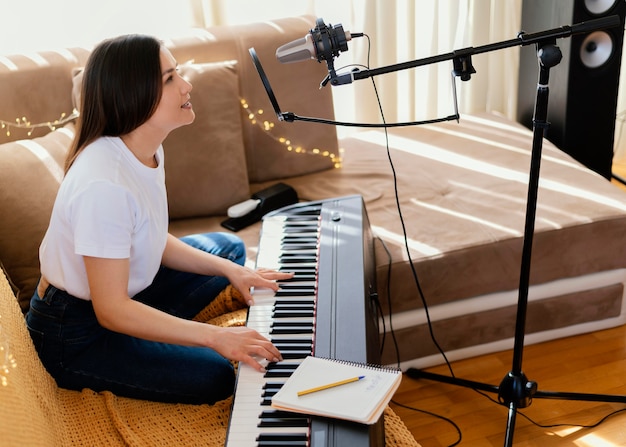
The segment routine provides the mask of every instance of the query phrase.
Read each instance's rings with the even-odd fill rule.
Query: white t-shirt
[[[50,283],[76,297],[91,300],[83,256],[130,260],[130,273],[128,293],[131,297],[150,285],[160,266],[168,232],[168,214],[163,161],[163,148],[159,148],[156,155],[158,168],[149,168],[140,162],[118,137],[101,137],[86,147],[77,158],[62,182],[54,205],[49,226],[40,248],[41,271]]]

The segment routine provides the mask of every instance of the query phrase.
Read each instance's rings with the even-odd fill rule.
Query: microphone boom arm
[[[348,84],[355,80],[359,80],[389,73],[451,60],[455,62],[455,75],[460,76],[462,80],[469,80],[472,73],[476,73],[471,64],[471,56],[515,46],[524,46],[541,42],[554,41],[559,38],[565,38],[573,35],[620,26],[621,22],[619,16],[613,15],[607,17],[591,20],[568,26],[564,26],[534,33],[528,34],[520,32],[516,38],[496,43],[475,47],[470,47],[443,54],[401,63],[394,64],[378,68],[362,70],[358,69],[347,74],[331,76],[330,83],[334,85]]]

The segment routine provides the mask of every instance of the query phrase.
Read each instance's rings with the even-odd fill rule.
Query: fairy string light
[[[33,123],[25,117],[17,118],[13,121],[0,120],[0,129],[5,132],[7,137],[11,137],[11,129],[27,129],[27,136],[31,136],[36,128],[48,128],[52,131],[56,130],[57,128],[66,124],[78,118],[79,113],[75,108],[72,113],[69,115],[62,113],[59,119],[52,121],[37,123]]]
[[[260,109],[256,111],[252,111],[249,104],[245,99],[241,99],[240,102],[242,107],[247,114],[248,119],[251,124],[258,126],[277,142],[284,146],[287,151],[299,154],[311,154],[329,158],[332,162],[335,168],[340,168],[342,164],[342,160],[341,153],[344,151],[340,148],[337,154],[330,151],[317,148],[308,149],[292,143],[288,138],[277,136],[272,133],[275,128],[275,123],[269,120],[263,119],[264,110]],[[59,119],[53,121],[38,123],[33,123],[25,117],[17,118],[13,121],[0,120],[0,129],[5,132],[7,137],[11,137],[11,129],[26,129],[29,138],[37,128],[47,128],[53,131],[62,126],[78,118],[79,113],[75,108],[70,115],[62,113]]]
[[[17,363],[14,357],[9,351],[9,344],[7,340],[3,338],[2,327],[0,324],[0,386],[8,386],[8,377],[11,370],[17,367]]]
[[[340,154],[344,151],[340,147],[338,155],[327,150],[323,150],[318,148],[308,149],[298,145],[294,145],[288,138],[273,135],[272,132],[275,128],[275,123],[271,121],[263,119],[264,110],[260,109],[255,112],[251,110],[250,106],[244,98],[240,100],[242,107],[247,114],[248,119],[250,123],[259,127],[265,131],[272,138],[285,147],[287,151],[293,152],[299,154],[303,154],[307,153],[330,158],[333,163],[335,168],[340,168],[342,164],[342,158]]]

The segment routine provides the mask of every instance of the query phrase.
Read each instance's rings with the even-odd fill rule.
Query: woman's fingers
[[[273,280],[288,279],[292,278],[295,274],[292,272],[281,272],[269,269],[258,269],[257,271],[262,278]]]
[[[241,294],[244,302],[250,306],[254,304],[254,300],[250,292],[251,287],[268,289],[276,291],[279,287],[276,281],[293,278],[294,273],[290,272],[280,272],[269,269],[265,269],[251,270],[246,268],[242,271],[245,273],[230,278],[232,284]]]
[[[256,359],[265,359],[270,362],[282,361],[282,356],[279,350],[266,338],[253,329],[245,327],[236,327],[234,328],[228,328],[225,336],[220,338],[222,347],[216,345],[216,350],[226,357],[232,360],[244,362],[258,371],[264,371],[264,366]]]

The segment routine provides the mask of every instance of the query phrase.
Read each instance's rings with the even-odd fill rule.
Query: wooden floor
[[[626,326],[524,347],[522,369],[528,379],[537,382],[540,391],[605,394],[626,396]],[[626,446],[626,403],[587,402],[561,399],[533,399],[528,407],[520,410],[516,420],[513,439],[515,447],[595,447]],[[458,425],[462,434],[461,446],[483,447],[504,446],[508,412],[507,408],[468,388],[423,379],[413,380],[405,375],[393,401],[451,419]],[[392,408],[402,419],[422,447],[438,447],[454,445],[460,436],[452,425],[438,418],[392,403]],[[495,385],[499,385],[512,366],[512,350],[453,363],[452,367],[456,377]],[[582,428],[575,425],[594,425],[615,410],[623,410],[595,428]],[[538,427],[522,416],[522,414],[544,426],[556,424],[575,424],[548,428]],[[439,366],[427,370],[437,373],[449,374],[447,367]],[[626,166],[619,167],[618,175],[626,175]],[[490,397],[498,399],[494,393],[485,393]]]
[[[523,370],[529,380],[537,382],[540,391],[547,391],[626,395],[626,326],[524,347]],[[615,410],[625,410],[593,429],[574,427],[540,428],[521,416],[517,415],[514,433],[514,445],[522,447],[533,446],[550,447],[554,446],[601,447],[626,446],[626,404],[575,401],[556,399],[534,399],[531,404],[520,412],[541,425],[564,424],[593,425]],[[421,379],[416,381],[405,375],[393,401],[452,419],[459,427],[462,433],[461,446],[483,447],[503,446],[508,417],[507,408],[468,388]],[[392,408],[402,419],[422,447],[437,447],[453,445],[458,439],[458,434],[452,425],[439,419],[392,403]],[[511,369],[512,351],[507,351],[452,363],[455,377],[497,385]],[[446,367],[438,366],[427,370],[437,373],[449,374]],[[498,397],[492,393],[485,393],[494,399]]]

